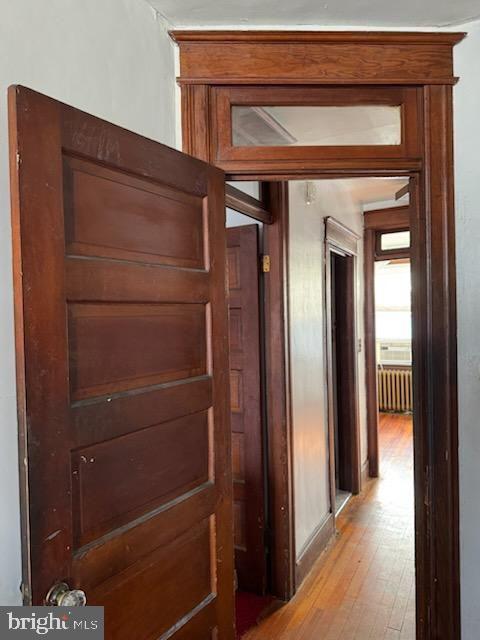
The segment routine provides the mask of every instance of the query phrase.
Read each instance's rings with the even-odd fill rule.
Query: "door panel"
[[[110,531],[112,527],[128,524],[134,516],[140,516],[154,508],[209,482],[208,456],[209,452],[208,412],[202,412],[150,427],[104,442],[78,449],[72,453],[72,482],[74,509],[79,517],[74,537],[83,544],[89,542],[100,534]],[[128,460],[128,474],[125,473],[125,460]]]
[[[69,254],[107,257],[177,266],[205,268],[205,250],[203,242],[203,197],[181,191],[106,169],[91,162],[64,157],[64,184],[66,239]]]
[[[229,282],[230,368],[232,444],[234,495],[235,563],[237,572],[239,588],[261,594],[265,593],[266,583],[264,480],[263,438],[262,427],[259,286],[259,249],[257,224],[227,229],[227,258]]]
[[[141,388],[178,379],[183,380],[207,374],[207,310],[204,304],[132,304],[93,304],[84,302],[77,304],[68,303],[69,359],[69,369],[71,397],[76,400],[116,393],[130,389]]]
[[[25,603],[42,604],[50,588],[59,580],[86,591],[88,603],[105,606],[108,639],[233,638],[233,567],[231,462],[224,220],[224,174],[213,167],[24,88],[10,89],[10,116],[17,356],[21,458],[27,458],[27,472],[22,474]]]

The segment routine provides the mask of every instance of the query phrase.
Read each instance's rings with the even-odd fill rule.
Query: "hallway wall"
[[[0,318],[0,503],[2,508],[0,534],[0,605],[19,604],[21,579],[16,402],[13,327],[13,295],[11,265],[11,234],[9,192],[7,128],[7,87],[11,84],[22,84],[150,137],[173,146],[175,141],[174,59],[173,46],[164,26],[147,4],[136,0],[0,0],[0,138],[2,142],[0,156],[0,304],[2,311]]]
[[[296,556],[300,557],[329,515],[328,438],[324,336],[324,258],[325,216],[332,216],[360,235],[363,229],[363,215],[358,203],[354,201],[345,182],[341,180],[315,180],[315,198],[309,206],[305,199],[305,182],[291,181],[289,185],[290,199],[289,260],[289,281],[290,357],[293,437]],[[365,395],[364,390],[364,351],[358,355],[358,375],[360,395],[360,409],[359,414],[362,450],[361,460],[365,462],[367,455]],[[359,256],[357,273],[359,289],[358,314],[358,337],[363,339],[363,272],[362,243],[358,242]]]
[[[478,498],[478,488],[480,484],[480,430],[479,426],[480,404],[479,384],[480,374],[480,267],[478,256],[480,241],[480,164],[478,156],[480,141],[480,81],[477,64],[480,59],[480,21],[458,27],[454,30],[468,32],[467,38],[455,48],[455,73],[461,78],[454,90],[455,125],[455,162],[457,266],[458,352],[460,504],[462,631],[462,640],[476,640],[479,634],[480,622],[480,581],[478,568],[480,563],[480,502]]]

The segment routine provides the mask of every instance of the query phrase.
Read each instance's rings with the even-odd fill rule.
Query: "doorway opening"
[[[351,449],[349,445],[355,425],[351,413],[343,400],[348,394],[348,373],[351,369],[353,335],[354,327],[352,323],[348,323],[347,310],[353,306],[351,296],[347,295],[352,291],[353,271],[350,266],[348,257],[332,251],[331,260],[332,315],[332,356],[334,405],[333,412],[334,427],[335,481],[336,492],[335,499],[335,515],[337,516],[352,494],[352,465],[350,457]]]
[[[240,589],[261,595],[265,594],[267,579],[265,537],[266,521],[264,404],[262,377],[262,346],[263,342],[262,311],[262,297],[259,264],[261,233],[261,226],[240,213],[228,209],[226,222],[229,324],[229,346],[232,442],[234,530],[235,562],[238,585]]]
[[[267,405],[265,395],[265,306],[264,267],[264,223],[253,216],[255,207],[261,207],[261,183],[253,182],[227,185],[228,190],[226,214],[227,270],[229,321],[229,353],[231,408],[233,498],[234,526],[236,630],[238,639],[258,621],[276,602],[272,595],[271,574],[271,560],[267,534],[269,526],[268,475]]]
[[[381,478],[369,478],[365,366],[367,342],[363,310],[369,287],[365,281],[363,236],[372,210],[392,204],[390,215],[396,215],[395,194],[407,181],[403,178],[350,178],[289,181],[288,285],[290,293],[289,320],[291,413],[294,460],[296,598],[279,612],[266,617],[246,638],[280,637],[298,623],[305,639],[324,632],[339,638],[348,632],[357,632],[404,633],[404,637],[415,637],[415,570],[413,537],[414,521],[412,422],[411,415],[382,414],[379,427]],[[395,297],[399,286],[387,280],[378,286]],[[306,607],[313,592],[316,600],[310,614],[298,615]],[[326,612],[324,621],[314,617],[315,606]],[[400,259],[389,256],[388,264],[399,265]],[[329,599],[334,584],[338,589],[337,598]],[[362,603],[370,599],[369,610],[362,610]],[[320,446],[319,430],[323,433],[324,447]]]
[[[358,412],[358,397],[356,363],[356,350],[357,330],[355,322],[356,312],[356,285],[355,281],[356,255],[329,243],[327,218],[327,250],[326,260],[329,264],[326,270],[327,302],[327,330],[330,334],[326,337],[331,343],[327,351],[329,358],[329,382],[331,386],[330,403],[330,427],[333,444],[331,448],[333,470],[331,476],[334,512],[337,517],[352,495],[360,492]]]
[[[370,176],[410,178],[415,205],[412,221],[412,262],[415,274],[411,304],[416,318],[413,337],[415,364],[415,470],[417,621],[417,637],[459,638],[460,634],[457,423],[455,356],[455,303],[452,144],[452,47],[464,37],[460,34],[337,34],[317,32],[276,34],[252,31],[234,35],[230,32],[175,32],[173,36],[180,46],[184,150],[224,169],[229,179],[306,180]],[[297,487],[310,488],[312,483],[299,484],[295,470],[299,444],[308,454],[318,453],[307,436],[291,448],[292,435],[288,417],[277,427],[283,438],[283,467],[277,496],[289,491],[293,497],[273,512],[283,514],[290,546],[283,548],[296,566],[297,581],[300,573],[295,548],[307,549],[332,531],[328,518],[320,527],[297,530],[298,511],[316,516],[317,500],[298,504]],[[344,106],[355,107],[356,116],[366,115],[362,107],[374,106],[381,120],[368,118],[367,127],[360,127],[361,136],[352,136],[351,126],[357,118],[347,119],[346,127],[327,127],[314,136],[304,116],[297,136],[285,119],[317,113],[319,118],[336,114]],[[439,84],[433,84],[431,73],[424,68],[424,44],[442,45],[443,62],[436,58]],[[303,310],[294,291],[284,292],[289,318],[297,313],[300,327]],[[234,137],[235,127],[248,115],[247,139]],[[283,123],[270,137],[258,136],[259,131],[272,130],[272,118]],[[375,476],[375,461],[372,457],[361,476]],[[331,69],[324,66],[326,47],[330,55],[338,54]],[[398,42],[409,56],[401,57],[405,65],[398,66]],[[309,359],[309,345],[299,339],[305,361]],[[225,49],[235,54],[236,64],[220,55]],[[368,409],[369,434],[377,406]],[[380,57],[374,71],[370,60],[373,55]],[[293,398],[286,411],[295,412]],[[307,389],[310,381],[307,375],[303,387]],[[299,338],[289,335],[290,345]],[[374,119],[377,131],[372,141]],[[291,484],[282,480],[291,474]],[[435,353],[428,347],[435,343]]]
[[[412,277],[411,266],[411,236],[410,229],[415,203],[410,201],[410,181],[406,180],[403,186],[396,194],[395,206],[381,208],[373,207],[365,214],[364,252],[365,308],[364,314],[365,334],[369,472],[370,477],[378,477],[380,473],[379,430],[381,426],[379,412],[401,412],[412,415],[414,407],[413,387],[414,383],[412,336]]]

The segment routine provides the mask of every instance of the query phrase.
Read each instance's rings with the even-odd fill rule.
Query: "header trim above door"
[[[172,31],[171,36],[180,45],[180,84],[355,84],[454,84],[452,47],[465,37],[465,33],[359,32],[302,31]]]
[[[329,216],[325,219],[326,229],[326,242],[353,255],[357,255],[357,244],[360,237],[353,231],[334,218]]]

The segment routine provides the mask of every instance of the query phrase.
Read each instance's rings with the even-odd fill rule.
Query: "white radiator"
[[[412,373],[411,369],[378,368],[378,399],[380,411],[405,412],[411,412],[413,408],[412,395]]]

